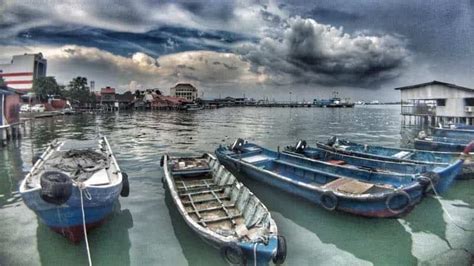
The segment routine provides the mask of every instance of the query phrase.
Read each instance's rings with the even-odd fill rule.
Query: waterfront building
[[[455,123],[465,123],[471,125],[474,123],[474,89],[453,84],[436,81],[397,88],[394,89],[400,91],[401,95],[401,111],[404,121],[408,118],[410,123],[414,118],[415,122],[427,123],[435,126],[439,123],[446,124],[450,122]]]
[[[100,104],[102,107],[106,107],[107,109],[115,107],[116,97],[116,95],[115,88],[113,88],[108,86],[106,87],[101,89],[100,96]]]
[[[177,83],[175,86],[170,89],[170,96],[183,98],[190,101],[194,101],[197,99],[198,95],[198,91],[196,87],[189,83]]]
[[[9,87],[20,91],[27,92],[32,90],[33,82],[36,78],[41,77],[45,77],[47,68],[47,61],[40,52],[37,54],[29,54],[17,55],[13,56],[11,62],[4,64],[0,64],[0,75],[5,81],[8,86]]]
[[[20,97],[20,93],[6,86],[0,86],[0,144],[19,133],[18,129],[18,125],[20,121],[20,114],[19,116],[20,108],[20,104],[21,100]]]

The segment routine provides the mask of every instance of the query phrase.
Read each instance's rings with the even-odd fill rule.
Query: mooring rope
[[[258,244],[258,243],[257,241],[254,245],[253,251],[254,259],[254,266],[257,266],[257,256],[256,252]]]
[[[81,204],[82,215],[83,227],[84,237],[86,245],[87,252],[88,258],[89,266],[92,266],[92,263],[90,251],[87,234],[85,218],[85,214],[83,200],[83,190],[84,188],[82,183],[81,185],[83,186],[78,186],[80,192]],[[88,191],[86,191],[86,196],[90,201],[91,197]]]
[[[433,198],[437,199],[440,203],[441,207],[443,210],[447,215],[449,219],[454,225],[462,230],[467,231],[474,231],[474,230],[467,229],[460,225],[458,225],[454,219],[448,211],[443,205],[440,199],[441,197],[436,190],[433,182],[431,178],[429,178],[432,189],[435,195]]]

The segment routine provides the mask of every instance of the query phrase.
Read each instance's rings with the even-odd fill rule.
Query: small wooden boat
[[[462,172],[458,174],[458,178],[466,178],[474,176],[474,163],[471,158],[473,154],[468,150],[464,150],[463,153],[455,152],[438,152],[413,149],[395,148],[364,144],[357,143],[335,137],[333,137],[326,143],[319,142],[315,144],[319,148],[353,156],[393,162],[401,162],[413,164],[445,167],[459,160],[464,160],[462,167]]]
[[[285,152],[294,154],[299,156],[303,156],[317,160],[331,163],[346,167],[365,169],[375,172],[399,174],[406,175],[406,174],[415,175],[419,174],[424,175],[429,175],[429,172],[436,172],[438,176],[437,180],[433,183],[437,193],[442,193],[448,189],[458,174],[461,173],[464,159],[462,157],[450,164],[418,164],[410,162],[404,162],[390,161],[356,156],[356,155],[345,152],[338,152],[338,150],[326,145],[319,145],[322,147],[309,147],[305,140],[300,140],[294,147],[290,146],[285,148]]]
[[[50,144],[48,148],[34,164],[32,168],[20,185],[19,190],[25,204],[39,216],[40,220],[50,228],[74,242],[78,242],[84,238],[84,225],[89,230],[100,225],[108,215],[112,212],[112,208],[119,195],[128,196],[129,191],[127,174],[121,172],[106,137],[92,140],[72,140],[56,141]]]
[[[465,128],[446,128],[432,127],[431,130],[433,136],[441,138],[453,139],[457,139],[463,141],[469,142],[473,140],[474,140],[474,130]]]
[[[393,175],[365,170],[345,167],[290,154],[277,152],[266,149],[254,144],[246,143],[240,138],[229,147],[220,147],[215,151],[220,162],[233,173],[241,173],[248,177],[279,188],[285,191],[307,199],[319,205],[328,210],[335,210],[368,217],[398,217],[406,214],[413,209],[415,205],[421,201],[425,191],[431,182],[430,178],[419,176],[411,176]]]
[[[472,140],[462,139],[457,139],[442,137],[430,136],[432,137],[420,137],[414,139],[414,145],[415,149],[424,150],[434,151],[449,152],[461,152],[465,150],[468,145]]]
[[[286,257],[286,243],[284,238],[278,235],[277,227],[268,210],[251,191],[242,184],[218,162],[216,158],[208,153],[200,157],[173,158],[167,155],[163,156],[161,164],[165,174],[165,184],[169,191],[178,210],[192,230],[199,234],[205,241],[220,249],[223,256],[229,263],[236,264],[263,265],[272,260],[277,264],[283,263]]]

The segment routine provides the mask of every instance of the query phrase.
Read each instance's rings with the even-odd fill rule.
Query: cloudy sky
[[[436,80],[444,81],[474,88],[474,0],[443,1],[431,0],[366,0],[226,1],[149,1],[43,0],[2,0],[0,4],[0,61],[8,62],[13,54],[42,52],[48,60],[48,75],[56,76],[58,81],[65,84],[73,77],[80,75],[96,82],[96,87],[113,86],[125,91],[131,82],[145,88],[160,88],[166,92],[175,82],[193,82],[203,92],[205,98],[225,95],[287,99],[291,90],[293,97],[309,99],[330,96],[334,90],[354,100],[365,99],[398,100],[399,96],[394,87]]]

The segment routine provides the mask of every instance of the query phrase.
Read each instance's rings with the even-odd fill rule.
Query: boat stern
[[[282,257],[281,250],[279,253],[279,247],[283,244],[278,242],[281,241],[278,236],[271,236],[266,244],[262,242],[255,242],[253,243],[249,242],[245,242],[239,243],[240,248],[241,248],[246,260],[247,265],[268,265],[270,261],[276,262],[279,257]],[[286,251],[282,261],[279,262],[282,263],[286,257]]]

